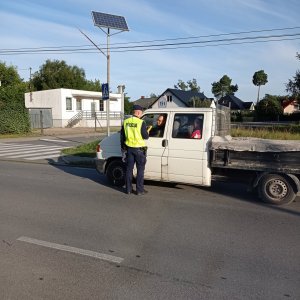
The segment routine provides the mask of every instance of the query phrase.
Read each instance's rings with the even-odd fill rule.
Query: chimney
[[[123,94],[125,89],[125,85],[120,85],[116,88],[118,88],[118,92],[119,94]]]

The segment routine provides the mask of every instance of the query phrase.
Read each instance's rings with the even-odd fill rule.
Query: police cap
[[[133,110],[138,110],[142,111],[144,109],[139,105],[133,105],[133,106],[132,110],[135,111]]]

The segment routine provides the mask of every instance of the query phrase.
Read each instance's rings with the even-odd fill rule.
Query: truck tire
[[[263,176],[260,181],[258,187],[259,196],[264,202],[276,205],[280,205],[287,204],[291,202],[296,198],[296,194],[288,178],[278,174],[268,174]]]
[[[119,187],[124,185],[125,183],[126,168],[124,163],[122,161],[116,160],[111,162],[110,162],[106,170],[106,175],[110,183],[111,184]]]

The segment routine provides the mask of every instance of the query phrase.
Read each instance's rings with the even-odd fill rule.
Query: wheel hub
[[[122,168],[115,168],[113,174],[113,175],[116,181],[117,180],[118,180],[122,178],[123,176],[123,172]]]
[[[274,198],[282,198],[286,196],[288,192],[288,189],[285,183],[282,181],[278,179],[274,179],[274,180],[269,181],[267,185],[267,190],[270,196]]]

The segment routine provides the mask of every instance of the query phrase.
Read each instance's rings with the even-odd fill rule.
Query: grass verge
[[[300,133],[292,130],[286,129],[287,130],[266,129],[245,129],[238,128],[234,129],[231,129],[231,136],[234,137],[250,137],[267,139],[286,140],[300,140]]]
[[[63,153],[67,155],[70,155],[82,157],[89,157],[93,158],[96,157],[96,148],[99,142],[99,139],[95,140],[95,141],[88,143],[72,148],[70,148],[62,150]]]

